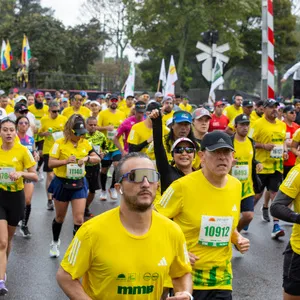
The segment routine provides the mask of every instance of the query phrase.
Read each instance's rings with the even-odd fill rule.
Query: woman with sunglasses
[[[19,138],[22,145],[28,149],[35,159],[35,161],[38,161],[39,157],[35,147],[35,143],[34,138],[27,135],[27,131],[30,125],[29,120],[27,116],[21,116],[16,119],[17,134]],[[28,228],[28,221],[30,216],[31,210],[31,203],[32,197],[34,190],[34,185],[32,180],[25,179],[24,182],[25,204],[24,216],[21,222],[20,226],[20,232],[23,237],[27,238],[31,237],[31,233]]]
[[[186,137],[183,137],[176,139],[171,148],[171,152],[173,160],[170,165],[162,140],[163,140],[162,129],[162,117],[160,111],[156,109],[151,112],[150,117],[152,119],[153,129],[153,134],[154,150],[157,168],[161,176],[161,195],[168,188],[171,183],[179,178],[192,172],[193,168],[192,167],[196,152],[196,147],[194,142],[190,139]]]
[[[0,135],[2,140],[2,144],[0,148],[0,246],[0,296],[7,294],[8,291],[6,287],[6,268],[8,255],[11,249],[11,244],[18,222],[23,218],[25,202],[24,187],[24,179],[27,180],[37,181],[38,179],[35,169],[36,162],[29,150],[18,142],[15,141],[17,135],[15,122],[8,118],[1,119],[0,128]]]
[[[63,131],[64,137],[56,140],[49,153],[49,168],[53,169],[55,175],[49,186],[48,192],[53,195],[56,215],[53,221],[52,226],[53,240],[50,247],[50,257],[58,257],[60,242],[59,238],[61,230],[68,208],[69,202],[71,202],[72,208],[74,227],[73,233],[75,234],[82,224],[84,220],[84,214],[88,189],[87,185],[87,181],[85,177],[85,163],[89,163],[96,164],[100,163],[100,159],[89,142],[85,139],[86,129],[84,120],[81,115],[75,114],[70,117],[65,126]]]

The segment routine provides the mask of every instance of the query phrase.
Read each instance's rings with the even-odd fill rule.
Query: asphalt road
[[[66,249],[72,238],[73,225],[71,215],[71,211],[69,211],[61,232],[61,255],[59,259],[51,259],[49,256],[49,246],[52,239],[51,228],[54,212],[46,211],[46,195],[44,189],[44,183],[40,182],[36,184],[32,205],[32,211],[29,223],[29,228],[32,233],[31,239],[24,239],[20,234],[18,230],[13,242],[13,247],[9,259],[7,273],[7,285],[10,293],[3,299],[20,300],[62,300],[67,299],[58,286],[55,279],[55,275],[61,260]],[[239,300],[245,300],[249,299],[256,300],[278,300],[282,299],[282,264],[283,258],[282,254],[289,239],[291,229],[291,225],[283,225],[287,235],[280,240],[271,240],[272,223],[266,223],[261,220],[261,214],[259,210],[260,202],[256,208],[255,218],[250,226],[249,231],[244,235],[251,240],[251,247],[248,253],[243,255],[234,250],[232,263],[233,261],[234,282],[233,280],[234,299]],[[118,201],[99,201],[97,195],[91,207],[92,213],[97,214],[110,209],[118,205]]]

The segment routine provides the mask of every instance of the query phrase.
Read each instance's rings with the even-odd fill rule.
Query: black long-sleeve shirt
[[[155,119],[152,119],[153,131],[153,136],[154,150],[157,168],[161,176],[161,195],[167,189],[172,182],[186,175],[180,170],[174,166],[170,165],[167,156],[163,143],[162,118],[160,114],[159,117]]]

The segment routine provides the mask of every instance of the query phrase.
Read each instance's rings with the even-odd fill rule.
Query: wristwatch
[[[191,293],[187,291],[185,291],[181,292],[187,294],[190,298],[190,300],[194,300],[194,298]]]

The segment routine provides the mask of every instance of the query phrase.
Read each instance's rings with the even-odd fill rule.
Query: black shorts
[[[25,201],[25,197],[24,192],[23,190],[15,192],[9,192],[2,189],[0,189],[0,220],[7,220],[8,225],[13,226],[17,226],[20,220],[22,220],[24,215]]]
[[[230,290],[194,290],[193,293],[194,300],[232,300],[232,291]]]
[[[300,255],[295,253],[292,249],[290,243],[288,243],[287,247],[284,253],[283,276],[283,288],[286,293],[295,296],[300,296]]]
[[[121,150],[117,150],[112,152],[107,153],[101,161],[101,166],[104,168],[109,168],[112,164],[113,162],[117,162],[121,160],[122,156],[122,155],[120,151]]]
[[[278,191],[283,179],[282,173],[278,172],[280,171],[275,171],[274,173],[270,174],[258,174],[262,184],[261,191],[259,192],[263,192],[264,188],[266,187],[268,191],[274,192],[278,192]]]
[[[284,169],[283,178],[284,180],[289,172],[294,166],[284,166]]]
[[[49,162],[49,154],[44,154],[43,156],[44,160],[43,171],[46,172],[53,172],[53,169],[49,168],[48,164]]]
[[[40,140],[40,141],[35,142],[36,146],[36,148],[38,151],[42,151],[43,149],[44,140]]]
[[[100,164],[93,166],[87,166],[85,167],[86,173],[85,177],[86,177],[88,184],[89,192],[91,193],[95,193],[95,191],[101,189],[100,176]]]
[[[241,204],[241,212],[250,212],[248,211],[254,212],[254,196],[249,196],[249,197],[242,199]]]

